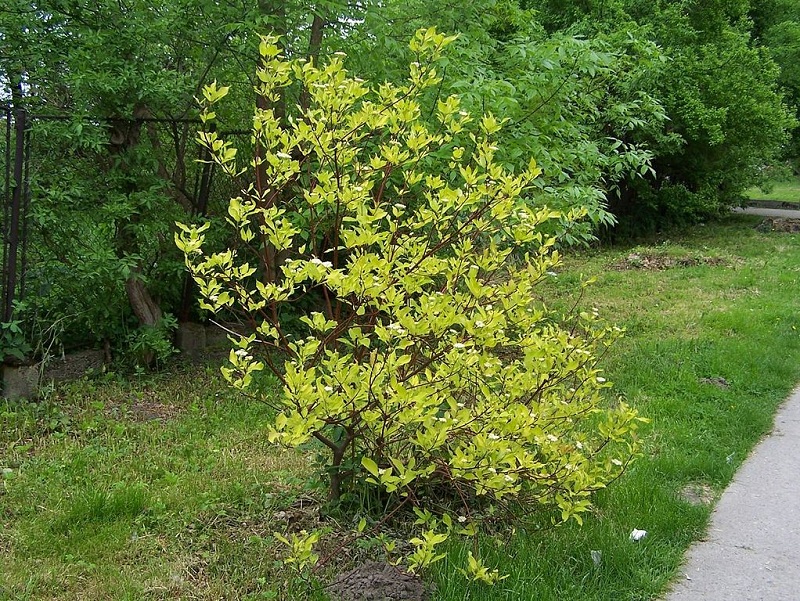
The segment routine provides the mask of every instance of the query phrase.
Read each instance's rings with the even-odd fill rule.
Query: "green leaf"
[[[376,477],[379,477],[379,470],[378,466],[375,461],[367,457],[362,457],[361,461],[361,465],[371,474]]]

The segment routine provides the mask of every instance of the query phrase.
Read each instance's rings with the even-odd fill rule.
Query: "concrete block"
[[[40,365],[28,365],[18,366],[2,365],[3,383],[3,397],[12,400],[35,398],[38,392],[40,380]]]
[[[181,322],[178,326],[175,343],[176,347],[183,353],[191,357],[195,357],[199,356],[206,350],[207,342],[207,327],[201,324],[189,322]]]

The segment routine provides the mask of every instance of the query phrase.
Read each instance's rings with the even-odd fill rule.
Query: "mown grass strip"
[[[774,183],[770,191],[765,192],[758,188],[749,189],[745,194],[750,200],[757,201],[772,201],[777,202],[800,203],[800,179],[795,178],[787,181],[779,181]]]

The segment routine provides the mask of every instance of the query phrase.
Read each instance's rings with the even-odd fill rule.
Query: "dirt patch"
[[[273,518],[277,521],[286,524],[282,527],[288,532],[295,532],[303,530],[311,530],[319,527],[320,517],[320,510],[321,502],[313,498],[302,496],[295,500],[287,507],[281,509],[273,514]]]
[[[797,210],[800,206],[797,202],[773,200],[752,200],[746,203],[746,207],[765,208],[776,209]]]
[[[43,382],[54,381],[55,383],[76,380],[90,373],[98,373],[102,372],[105,366],[105,354],[103,350],[86,350],[77,352],[58,358],[54,358],[48,362],[44,370],[43,377]]]
[[[330,587],[332,598],[338,601],[425,601],[429,596],[425,586],[419,578],[396,567],[388,564],[377,562],[368,562],[338,577]]]
[[[142,391],[126,395],[119,399],[108,399],[104,411],[106,418],[117,420],[127,420],[137,422],[146,422],[155,421],[166,422],[178,418],[185,412],[186,408],[182,405],[162,402],[162,398],[169,396],[161,392],[150,389],[146,389]]]
[[[692,505],[700,506],[701,505],[709,505],[713,503],[715,496],[713,489],[706,484],[700,483],[690,483],[682,488],[679,494],[680,499]]]
[[[639,270],[657,271],[675,268],[699,266],[703,265],[710,266],[723,265],[727,263],[725,259],[718,257],[674,256],[654,253],[634,252],[619,260],[611,265],[611,269],[618,271]]]
[[[161,402],[161,394],[152,390],[147,390],[128,396],[128,404],[112,405],[107,408],[106,412],[112,416],[121,417],[141,422],[154,421],[167,421],[178,417],[186,410],[181,406]]]
[[[726,389],[730,388],[730,384],[725,378],[719,377],[712,377],[708,378],[702,378],[698,381],[703,384],[708,384],[716,386],[722,389]]]
[[[129,408],[130,417],[136,421],[165,421],[177,417],[181,412],[181,408],[157,402],[145,401],[135,401]]]
[[[766,218],[756,227],[759,231],[766,232],[780,232],[795,233],[800,232],[800,219],[794,218]]]

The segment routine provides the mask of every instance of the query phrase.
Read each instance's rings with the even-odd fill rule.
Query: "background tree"
[[[346,3],[192,2],[177,0],[155,6],[147,2],[93,2],[49,0],[33,3],[14,0],[1,9],[0,95],[14,107],[61,120],[31,120],[31,255],[28,287],[39,294],[29,297],[29,314],[71,316],[77,332],[89,332],[89,338],[121,338],[143,325],[137,335],[167,341],[152,331],[166,325],[163,315],[179,313],[184,280],[182,265],[171,243],[174,222],[213,208],[197,206],[197,181],[203,168],[197,164],[197,98],[203,86],[218,77],[232,83],[231,102],[217,115],[221,129],[246,129],[249,120],[244,109],[252,100],[258,41],[256,33],[268,28],[289,32],[285,44],[297,53],[320,52],[326,29],[342,34],[342,23],[354,18]],[[228,187],[217,194],[217,199],[226,198],[235,188]],[[76,343],[87,339],[72,335]]]
[[[415,1],[385,3],[380,10],[369,11],[354,40],[350,63],[354,71],[395,81],[399,75],[394,69],[413,57],[402,42],[417,28],[429,23],[458,36],[447,56],[437,97],[457,92],[467,110],[490,111],[506,119],[498,144],[504,165],[517,165],[528,156],[536,156],[543,173],[529,201],[563,209],[580,206],[587,209],[588,218],[583,224],[559,225],[562,243],[589,242],[599,224],[611,224],[615,217],[607,210],[608,198],[624,181],[645,176],[652,155],[632,132],[659,130],[665,115],[658,101],[641,86],[661,56],[656,45],[628,35],[585,38],[558,31],[549,34],[540,23],[539,13],[513,0],[483,0],[471,3]],[[364,58],[377,55],[386,59],[377,63]]]
[[[772,58],[780,68],[778,81],[796,115],[800,120],[800,5],[790,0],[759,0],[754,2],[750,13],[754,23],[753,33],[756,39],[768,49]],[[792,164],[795,173],[800,173],[800,129],[796,125],[792,132],[791,142],[786,150],[786,156]]]
[[[60,121],[34,121],[32,133],[32,266],[29,274],[41,311],[82,316],[74,322],[94,339],[149,335],[161,315],[198,316],[182,303],[184,284],[180,261],[169,244],[174,220],[194,218],[203,211],[218,219],[222,200],[242,182],[214,191],[210,207],[195,207],[195,183],[205,168],[196,162],[196,100],[204,85],[218,79],[230,86],[229,99],[215,117],[219,130],[247,130],[251,119],[247,108],[255,95],[259,32],[282,33],[280,45],[289,56],[314,58],[345,50],[349,71],[374,81],[401,82],[413,54],[404,43],[417,27],[433,25],[459,36],[444,59],[441,83],[422,100],[423,119],[434,119],[436,100],[458,92],[467,111],[494,113],[504,120],[497,159],[508,168],[521,168],[527,156],[537,156],[543,174],[526,193],[531,205],[587,209],[584,222],[549,224],[562,243],[587,242],[600,227],[622,217],[631,233],[665,222],[703,218],[737,201],[743,190],[759,180],[778,154],[791,120],[775,84],[778,77],[788,95],[796,94],[794,29],[796,8],[783,0],[712,2],[681,0],[657,3],[628,0],[481,0],[471,3],[427,0],[243,2],[171,0],[154,7],[145,1],[9,0],[0,10],[0,96],[10,105],[65,118]],[[260,99],[259,106],[287,115],[295,104],[306,105],[310,96],[296,82],[274,100]]]
[[[792,121],[777,86],[779,71],[766,50],[752,39],[748,0],[734,2],[690,0],[674,0],[658,3],[623,0],[596,2],[566,3],[560,0],[548,0],[536,3],[543,22],[550,31],[565,30],[591,36],[629,32],[657,43],[668,59],[640,81],[641,89],[661,101],[668,118],[660,132],[648,131],[641,139],[653,152],[655,177],[647,181],[633,181],[612,198],[611,211],[627,222],[631,230],[641,230],[665,222],[679,222],[706,218],[738,202],[745,189],[762,181],[765,167],[778,159]]]

